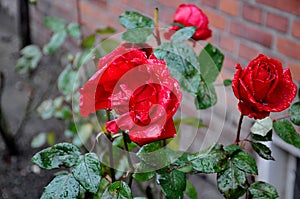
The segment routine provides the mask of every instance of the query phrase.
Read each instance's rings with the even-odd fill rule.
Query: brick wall
[[[246,64],[260,52],[278,59],[282,61],[283,65],[291,68],[295,78],[300,80],[300,0],[200,0],[196,1],[188,0],[184,1],[178,0],[169,1],[157,0],[146,1],[142,0],[80,0],[80,7],[82,11],[82,21],[84,25],[84,33],[89,35],[94,29],[110,26],[114,27],[121,31],[124,30],[118,23],[118,17],[124,10],[135,10],[144,13],[149,16],[153,16],[153,11],[156,6],[160,9],[160,19],[162,23],[168,23],[172,22],[173,13],[180,3],[193,3],[198,5],[207,15],[209,19],[211,28],[213,29],[213,36],[209,41],[218,46],[225,53],[225,68],[231,75],[236,63]],[[62,0],[39,0],[37,8],[31,8],[32,16],[32,28],[35,41],[39,43],[45,38],[49,38],[49,32],[42,27],[42,19],[46,16],[56,16],[64,18],[68,22],[76,20],[76,0],[60,1]]]

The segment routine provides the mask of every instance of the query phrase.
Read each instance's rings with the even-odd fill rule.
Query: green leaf
[[[47,135],[47,143],[51,146],[53,146],[56,142],[56,134],[53,132],[49,132]]]
[[[48,28],[54,32],[60,32],[64,30],[66,25],[65,21],[63,19],[55,17],[45,17],[44,19],[44,23]]]
[[[36,5],[37,4],[37,0],[29,0],[29,3]]]
[[[262,136],[254,134],[251,134],[251,138],[258,141],[265,141],[263,142],[268,141],[272,141],[272,131],[269,131],[266,136]]]
[[[24,47],[20,52],[22,57],[18,59],[16,66],[16,70],[21,73],[25,73],[32,70],[36,68],[42,57],[42,54],[39,47],[35,45],[31,45]]]
[[[223,82],[223,84],[225,87],[233,85],[232,84],[232,80],[228,79],[225,79]]]
[[[217,102],[217,97],[215,89],[212,83],[207,83],[202,79],[200,82],[195,98],[195,105],[197,109],[206,109],[216,104]]]
[[[182,42],[191,38],[195,32],[196,31],[196,27],[190,26],[189,27],[185,27],[177,31],[171,36],[171,40],[173,43]]]
[[[46,142],[46,133],[43,132],[34,137],[31,143],[31,147],[34,148],[38,148],[45,144]]]
[[[217,174],[217,185],[220,192],[227,198],[233,199],[237,199],[245,193],[246,191],[245,186],[246,188],[246,174],[238,168],[230,161],[227,166],[226,169]]]
[[[61,45],[63,44],[67,36],[67,33],[64,29],[63,31],[57,32],[53,35],[52,36],[49,43],[44,46],[43,51],[46,54],[50,54],[50,55],[56,52]]]
[[[106,189],[102,196],[102,199],[133,199],[131,191],[129,187],[125,182],[121,181],[116,181],[106,188]]]
[[[258,171],[255,160],[254,158],[245,152],[241,151],[234,155],[232,160],[233,164],[241,170],[245,172],[250,174],[254,174],[257,175],[258,173]]]
[[[59,76],[58,79],[58,88],[60,92],[66,96],[71,94],[78,89],[79,85],[79,83],[80,82],[76,81],[77,77],[77,71],[75,71],[73,70],[71,65],[68,65],[62,72]]]
[[[259,156],[267,160],[275,160],[271,155],[271,150],[265,145],[261,143],[253,142],[251,142],[252,147],[254,150],[255,151],[256,151]]]
[[[141,28],[154,28],[154,24],[151,18],[145,16],[137,12],[133,11],[126,11],[119,16],[119,21],[121,24],[123,26],[128,29]]]
[[[300,136],[296,131],[292,124],[287,120],[281,120],[273,123],[273,127],[276,133],[280,138],[286,142],[295,146],[296,147],[300,148]]]
[[[134,178],[139,181],[147,181],[154,177],[156,172],[155,171],[151,166],[146,164],[142,162],[141,162],[136,169],[135,173],[133,174],[133,178]]]
[[[275,199],[279,197],[277,192],[275,188],[271,185],[265,182],[259,181],[250,185],[249,190],[250,194],[252,195],[254,199]]]
[[[49,119],[53,116],[55,109],[55,107],[53,105],[53,100],[50,99],[48,100],[43,101],[37,109],[37,113],[38,112],[40,117],[44,120]]]
[[[235,144],[231,144],[231,145],[225,147],[224,149],[230,156],[234,155],[234,153],[241,151],[241,147],[239,145]]]
[[[70,23],[69,25],[68,23],[67,30],[68,35],[70,35],[72,37],[79,38],[81,35],[81,31],[80,27],[78,23]]]
[[[92,34],[88,36],[83,40],[82,45],[83,47],[88,49],[93,47],[94,44],[96,39],[96,35],[94,34]]]
[[[134,29],[129,29],[125,32],[122,35],[122,40],[123,40],[130,43],[144,43],[148,41],[152,35],[153,29],[149,28],[138,28]]]
[[[186,182],[186,186],[185,193],[188,197],[192,199],[196,199],[198,198],[197,193],[197,191],[193,184],[188,180]]]
[[[64,175],[59,175],[54,178],[45,188],[43,193],[41,197],[41,199],[77,199],[77,197],[79,194],[80,186],[79,184],[72,175],[73,174],[62,174]]]
[[[172,163],[172,167],[177,170],[182,172],[187,173],[191,172],[193,169],[193,167],[188,159],[188,158],[190,154],[186,153],[183,153],[176,161]]]
[[[109,38],[104,40],[101,43],[101,47],[106,54],[108,54],[118,47],[120,44],[120,42],[119,42],[114,39]]]
[[[109,186],[109,182],[104,178],[101,178],[100,185],[98,190],[96,194],[97,195],[94,195],[93,199],[101,199],[103,194],[108,186]]]
[[[209,148],[204,150],[188,156],[188,160],[192,162],[191,163],[194,169],[200,172],[205,173],[215,173],[219,172],[224,169],[227,157],[222,145],[220,144],[215,144]]]
[[[291,106],[289,110],[290,120],[296,125],[300,126],[300,102],[297,102],[295,103]]]
[[[87,62],[92,59],[94,55],[94,51],[89,49],[84,49],[82,52],[77,54],[76,57],[76,68],[79,68]]]
[[[224,58],[224,56],[221,51],[214,46],[210,44],[207,44],[203,50],[201,52],[198,58],[198,62],[199,60],[201,74],[203,78],[206,83],[211,83],[215,81],[221,70]]]
[[[102,29],[97,29],[96,32],[98,34],[102,34],[100,35],[105,34],[109,34],[114,33],[117,31],[113,28],[111,27],[107,27]]]
[[[175,119],[174,120],[174,125],[177,126],[181,124],[184,124],[198,128],[208,127],[206,125],[202,123],[201,119],[193,117],[185,117],[187,118]]]
[[[158,59],[165,60],[172,76],[180,82],[181,88],[189,92],[196,93],[199,85],[200,79],[200,73],[198,60],[196,55],[194,51],[191,47],[184,43],[164,43],[156,48],[154,52],[155,55]]]
[[[256,121],[253,126],[252,126],[250,130],[252,134],[254,134],[259,135],[264,137],[265,136],[266,136],[269,131],[272,130],[273,121],[272,120],[270,117],[266,117],[266,118],[260,120],[256,120]]]
[[[175,170],[174,170],[170,172],[166,172],[159,174],[157,174],[157,182],[161,187],[162,191],[167,199],[182,198],[183,198],[183,192],[185,191],[186,187],[186,177],[185,173]]]
[[[59,166],[71,167],[75,165],[77,163],[80,153],[79,149],[75,146],[71,144],[67,143],[60,143],[45,149],[37,153],[33,156],[32,161],[35,165],[36,164],[42,168],[47,169],[53,169],[61,167]]]
[[[101,165],[99,160],[96,154],[94,153],[88,153],[83,156],[80,156],[78,163],[76,164],[72,170],[72,172],[75,178],[83,187],[85,189],[90,192],[95,194],[97,191],[99,187],[101,179]]]

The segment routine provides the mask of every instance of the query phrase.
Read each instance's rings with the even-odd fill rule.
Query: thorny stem
[[[112,140],[111,134],[110,132],[106,132],[108,133],[106,134],[108,139],[110,140],[110,143],[108,143],[108,150],[109,156],[110,166],[110,170],[112,182],[115,182],[115,175],[114,166],[113,151],[112,144],[113,138]],[[110,121],[111,119],[110,115],[110,111],[108,110],[106,110],[106,112],[107,120]]]
[[[133,175],[134,167],[129,153],[128,144],[126,140],[126,134],[124,131],[122,132],[124,144],[125,149],[128,162],[130,169],[128,184],[129,187],[131,188]]]
[[[237,132],[235,142],[233,143],[238,144],[239,144],[240,140],[240,137],[241,127],[244,115],[242,114],[241,113],[239,120]]]
[[[161,41],[159,29],[158,16],[159,11],[158,8],[155,8],[154,14],[154,18],[155,32],[155,37],[157,41],[158,46],[161,45]]]

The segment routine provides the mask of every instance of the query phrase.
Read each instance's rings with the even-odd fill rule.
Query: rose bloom
[[[176,11],[174,15],[174,23],[178,23],[186,27],[190,26],[194,26],[196,27],[196,31],[192,37],[195,40],[204,40],[212,36],[212,31],[208,28],[208,24],[209,22],[207,17],[202,11],[202,10],[193,4],[181,4]],[[171,26],[170,29],[176,31],[180,29],[180,27],[176,26]]]
[[[107,130],[116,134],[119,130],[128,130],[130,139],[140,145],[163,139],[174,137],[176,133],[172,117],[177,110],[181,101],[181,94],[178,81],[171,77],[165,62],[157,59],[153,55],[147,56],[146,52],[133,48],[127,48],[120,46],[110,54],[100,59],[98,69],[94,75],[87,81],[83,87],[79,89],[80,95],[80,112],[82,116],[86,116],[100,109],[113,109],[119,116],[117,119],[107,122],[106,125]]]
[[[250,62],[248,66],[244,69],[242,69],[241,65],[237,64],[236,68],[237,68],[232,84],[233,91],[235,95],[239,100],[238,107],[242,114],[251,118],[260,119],[264,118],[269,116],[270,112],[279,112],[284,110],[288,108],[290,104],[295,97],[297,92],[297,86],[293,83],[290,71],[289,69],[283,69],[282,64],[278,61],[260,54],[259,56]]]

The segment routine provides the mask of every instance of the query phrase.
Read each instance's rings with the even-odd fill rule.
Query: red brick
[[[261,30],[252,26],[247,25],[241,22],[233,22],[231,23],[230,32],[233,34],[249,40],[260,44],[267,47],[271,47],[273,39],[273,37],[271,34]]]
[[[258,50],[256,50],[256,49],[249,46],[243,43],[240,43],[239,48],[239,56],[248,60],[251,60],[255,58],[255,56],[256,58],[258,54]]]
[[[209,10],[206,9],[202,11],[207,15],[207,16],[209,20],[209,24],[215,27],[220,29],[224,29],[226,25],[226,21],[225,17]]]
[[[293,79],[297,81],[300,81],[300,64],[292,63],[294,62],[289,62],[288,64],[288,68],[290,68],[292,75]]]
[[[219,0],[202,0],[201,2],[205,5],[215,8],[217,8],[219,3]]]
[[[278,37],[277,42],[277,47],[278,51],[282,53],[291,58],[294,58],[300,60],[300,43],[287,39],[283,37]]]
[[[222,34],[220,36],[219,46],[224,49],[228,51],[233,52],[235,44],[235,39],[232,38],[232,37]]]
[[[288,26],[288,18],[285,17],[277,14],[271,13],[267,13],[266,26],[270,27],[277,30],[284,32],[287,32]]]
[[[285,11],[292,14],[299,15],[300,15],[300,1],[298,0],[256,0],[257,3],[261,3],[269,6],[272,7],[276,8],[280,10]]]
[[[255,23],[259,23],[258,24],[262,23],[262,11],[261,9],[254,6],[248,5],[244,5],[243,8],[243,16],[246,20],[251,21]]]
[[[159,1],[160,4],[167,7],[172,8],[173,8],[177,9],[180,4],[182,4],[182,1],[180,0],[173,0],[171,1]],[[141,1],[143,0],[139,0]]]
[[[233,58],[229,56],[225,56],[224,59],[223,66],[227,69],[231,71],[235,71],[235,68],[238,63],[238,61]]]
[[[224,12],[234,16],[238,16],[239,14],[239,10],[240,2],[239,2],[236,0],[221,0],[220,5],[220,10]]]
[[[296,19],[293,23],[292,31],[292,35],[300,39],[300,20],[297,21]]]

